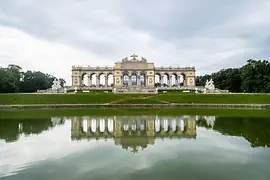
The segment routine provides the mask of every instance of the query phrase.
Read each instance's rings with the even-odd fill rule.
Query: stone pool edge
[[[0,110],[6,110],[35,109],[46,109],[67,108],[87,108],[91,109],[100,108],[152,108],[227,108],[248,109],[270,109],[270,104],[51,104],[45,105],[0,105]]]

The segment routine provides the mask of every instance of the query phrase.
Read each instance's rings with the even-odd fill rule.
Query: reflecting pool
[[[187,116],[89,116],[55,117],[40,119],[0,119],[0,179],[15,180],[49,179],[54,180],[75,180],[94,179],[132,180],[151,179],[155,180],[176,179],[238,180],[270,180],[270,118],[254,118],[203,116]]]

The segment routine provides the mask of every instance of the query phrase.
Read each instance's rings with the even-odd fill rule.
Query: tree
[[[205,86],[206,81],[211,78],[211,75],[206,75],[202,76],[197,76],[196,79],[196,86]]]
[[[0,93],[14,93],[16,89],[16,83],[13,75],[8,69],[4,68],[0,68]]]
[[[12,64],[10,64],[9,66],[8,64],[7,70],[10,71],[14,79],[15,83],[15,92],[19,92],[19,87],[22,76],[21,70],[23,69],[20,67],[20,66]]]
[[[6,93],[27,92],[35,92],[38,90],[45,90],[51,88],[53,82],[56,77],[52,75],[48,74],[45,74],[39,71],[29,71],[23,72],[21,67],[17,65],[11,64],[6,68],[1,68],[0,66],[0,93]],[[61,86],[62,84],[63,87],[66,82],[64,79],[60,78]]]
[[[242,67],[241,69],[242,89],[246,92],[255,93],[266,92],[270,92],[270,66],[269,62],[265,60],[263,61],[260,60],[258,61],[250,59],[249,59],[247,64]]]
[[[64,87],[66,83],[66,81],[62,78],[59,79],[61,87]]]
[[[204,86],[207,79],[208,79],[212,78],[215,84],[216,88],[225,90],[229,90],[231,92],[240,92],[259,93],[263,93],[270,92],[270,64],[267,60],[262,61],[260,60],[256,61],[256,60],[249,59],[246,65],[245,65],[240,68],[233,68],[223,69],[210,75],[208,75],[200,76],[196,77],[196,85],[199,86]]]
[[[43,72],[38,71],[34,72],[30,71],[28,71],[23,74],[23,79],[21,85],[21,90],[24,92],[35,92],[38,90],[45,90],[50,88],[53,83],[54,77],[50,75],[42,73]]]

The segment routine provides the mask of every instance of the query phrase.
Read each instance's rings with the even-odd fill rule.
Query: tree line
[[[196,86],[204,86],[207,80],[211,78],[213,79],[216,88],[224,90],[228,90],[231,92],[235,92],[258,93],[270,93],[270,63],[266,60],[257,60],[249,59],[246,64],[239,68],[233,68],[223,69],[219,71],[214,73],[196,77]]]
[[[28,93],[35,92],[38,90],[45,90],[51,88],[51,87],[53,83],[54,79],[58,79],[55,76],[38,71],[32,71],[28,70],[25,72],[23,72],[21,67],[17,65],[12,64],[7,67],[0,67],[0,93],[16,93],[23,92]],[[64,79],[60,78],[61,86],[63,87],[65,83]]]

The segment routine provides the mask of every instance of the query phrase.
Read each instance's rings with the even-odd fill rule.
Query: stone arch
[[[165,86],[169,86],[169,80],[170,74],[168,73],[164,73],[162,79],[163,77],[163,85]]]
[[[141,72],[140,75],[140,79],[139,77],[140,81],[140,85],[142,86],[146,86],[146,73],[145,72]]]
[[[171,74],[171,79],[172,77],[171,82],[171,86],[177,86],[178,82],[178,77],[177,72],[176,74],[175,72]]]
[[[160,73],[155,73],[155,78],[154,76],[155,80],[155,85],[156,87],[160,87],[161,85],[161,77],[162,77]]]
[[[91,72],[90,75],[91,83],[91,87],[95,87],[98,85],[96,84],[97,78],[97,74],[95,72]]]
[[[145,131],[146,125],[146,120],[140,120],[140,128],[139,126],[140,130],[141,131]]]
[[[86,87],[89,86],[88,74],[85,72],[83,72],[81,76],[81,80],[82,84],[81,82],[82,87]]]
[[[124,71],[126,72],[123,72],[123,84],[124,86],[128,86],[129,79],[128,72]]]
[[[138,80],[137,73],[138,72],[132,72],[131,75],[131,85],[137,85]]]
[[[100,87],[104,87],[105,85],[106,74],[103,72],[102,72],[98,74],[98,78],[99,78],[97,81],[97,83],[100,82],[98,83],[100,84],[96,84]]]
[[[114,74],[110,72],[107,74],[108,81],[108,85],[109,87],[113,87],[114,85]]]
[[[114,131],[114,120],[112,119],[108,119],[108,132],[112,134]]]
[[[186,131],[185,130],[185,122],[182,118],[179,122],[179,130],[182,132]]]
[[[88,125],[89,127],[88,122],[86,119],[83,119],[82,122],[82,131],[85,133],[89,132],[88,131]]]
[[[186,86],[186,74],[184,73],[180,73],[178,77],[178,84],[181,86]]]

